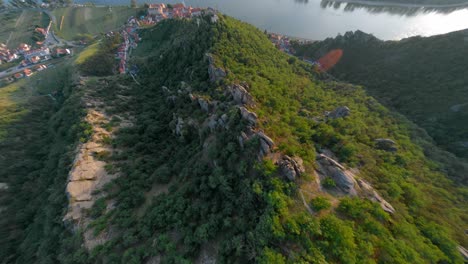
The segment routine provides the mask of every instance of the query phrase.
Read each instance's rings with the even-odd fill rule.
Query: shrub
[[[331,177],[327,177],[323,180],[322,185],[323,187],[328,188],[332,188],[336,187],[336,183]]]
[[[319,211],[324,210],[322,209],[327,209],[331,207],[331,204],[327,197],[319,196],[311,200],[311,205],[314,210]]]

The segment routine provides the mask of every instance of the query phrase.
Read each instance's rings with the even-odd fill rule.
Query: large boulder
[[[254,125],[256,124],[258,116],[257,118],[257,115],[255,113],[248,110],[245,107],[241,106],[239,108],[241,116],[244,120],[248,121],[249,124],[253,126]]]
[[[341,106],[330,112],[326,113],[326,116],[331,119],[343,118],[344,117],[349,116],[351,112],[349,108],[346,106]]]
[[[231,95],[232,95],[233,99],[237,104],[246,105],[253,105],[253,98],[243,86],[236,84],[235,84],[231,86],[228,86],[228,90]]]
[[[397,151],[396,142],[390,139],[386,138],[378,138],[380,139],[375,139],[376,147],[379,149],[387,151],[393,152]]]
[[[349,171],[346,170],[346,168],[336,161],[329,157],[323,154],[318,154],[317,161],[319,165],[319,170],[321,173],[323,175],[331,177],[335,182],[337,187],[345,193],[351,195],[357,195],[356,186],[356,181],[353,174]]]
[[[283,155],[280,160],[278,160],[276,164],[279,166],[280,174],[284,177],[291,181],[295,181],[294,180],[305,172],[305,170],[303,166],[303,161],[302,159],[298,157],[294,157],[292,158],[286,155]]]
[[[8,188],[8,184],[6,183],[0,183],[0,191],[5,190],[9,189]]]
[[[260,154],[259,152],[260,157],[262,157],[268,154],[273,150],[274,146],[274,141],[269,137],[262,131],[260,131],[255,134],[259,137],[260,141]]]
[[[210,106],[209,102],[205,99],[201,97],[198,97],[198,103],[200,107],[203,111],[208,112],[210,111]]]

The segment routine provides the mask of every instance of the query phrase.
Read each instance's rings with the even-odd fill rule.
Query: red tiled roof
[[[178,9],[183,8],[186,6],[182,3],[176,3],[178,4],[174,4],[172,5],[174,9]]]

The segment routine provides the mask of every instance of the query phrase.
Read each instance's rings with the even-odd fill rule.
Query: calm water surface
[[[456,9],[431,9],[376,6],[370,6],[354,4],[341,4],[328,1],[314,0],[192,0],[185,0],[186,5],[205,7],[209,6],[214,7],[229,15],[250,23],[262,29],[274,32],[315,40],[319,40],[349,31],[359,30],[373,34],[377,37],[386,40],[395,40],[416,35],[429,36],[468,28],[468,7]],[[129,5],[130,0],[93,0],[95,4],[116,5]],[[162,0],[158,2],[176,3],[183,0]],[[75,2],[89,2],[89,0],[79,0]]]

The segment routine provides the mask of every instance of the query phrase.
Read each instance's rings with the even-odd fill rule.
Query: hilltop
[[[211,13],[192,19],[169,19],[138,31],[141,41],[130,57],[131,75],[89,71],[71,61],[59,70],[63,79],[52,86],[55,102],[28,105],[20,101],[5,105],[8,114],[21,107],[26,111],[3,125],[7,137],[0,143],[0,182],[8,184],[1,202],[6,216],[0,220],[0,257],[4,262],[29,263],[319,263],[424,263],[431,262],[464,263],[457,246],[468,246],[463,234],[466,222],[466,188],[450,182],[441,165],[427,157],[421,145],[436,147],[413,133],[414,125],[404,118],[387,109],[358,86],[336,81],[307,64],[277,50],[264,33],[250,25],[220,14],[215,20]],[[88,47],[86,55],[77,57],[80,64],[90,66],[113,51],[114,36],[108,36],[98,44]]]

